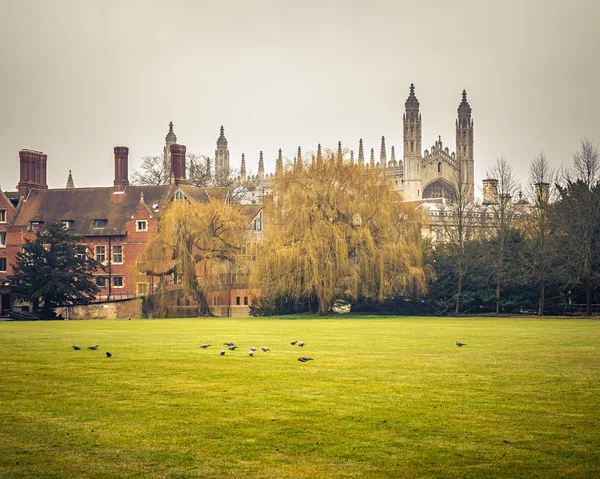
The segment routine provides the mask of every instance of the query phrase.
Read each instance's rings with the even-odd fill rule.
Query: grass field
[[[0,323],[0,477],[112,478],[129,477],[327,478],[480,477],[600,477],[600,320],[454,319],[418,318],[305,319],[260,319],[13,322]],[[222,343],[231,340],[241,347],[221,358]],[[272,350],[249,358],[248,348],[265,344]],[[83,346],[99,343],[99,351],[72,351],[71,344]],[[306,341],[304,349],[290,345],[290,340]],[[303,354],[315,359],[305,364],[296,360]],[[456,339],[468,344],[461,349],[455,345]],[[199,349],[201,343],[212,343],[209,349]]]

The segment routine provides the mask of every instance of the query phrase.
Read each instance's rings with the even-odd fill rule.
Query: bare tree
[[[457,277],[456,292],[455,313],[460,314],[461,297],[465,276],[467,275],[474,258],[467,251],[467,244],[474,239],[481,229],[477,227],[476,206],[472,201],[473,195],[473,185],[466,181],[463,162],[459,162],[450,183],[451,196],[454,198],[450,204],[444,203],[441,209],[441,217],[444,228],[446,245],[454,260],[453,268]]]
[[[590,141],[586,139],[581,141],[581,150],[573,154],[573,168],[566,172],[563,186],[559,186],[560,200],[558,204],[558,215],[561,232],[561,239],[566,242],[560,250],[568,252],[568,257],[565,261],[568,281],[573,284],[579,284],[584,287],[586,296],[586,315],[592,315],[592,299],[595,286],[599,280],[600,250],[600,161],[597,147]]]
[[[134,171],[131,176],[131,183],[134,185],[166,185],[172,182],[170,171],[166,166],[163,155],[158,156],[147,156],[142,158],[142,162],[139,169]],[[199,155],[192,153],[186,153],[186,173],[188,184],[198,187],[205,187],[210,186],[212,181],[210,171],[211,159],[204,155]]]
[[[524,230],[527,240],[528,251],[524,258],[524,265],[531,278],[539,286],[538,315],[543,316],[544,312],[546,284],[557,266],[554,254],[555,246],[553,231],[553,207],[557,194],[556,188],[557,174],[555,170],[551,168],[543,152],[533,159],[530,166],[529,173],[528,195],[530,204]]]
[[[518,209],[514,200],[519,189],[519,184],[507,160],[502,157],[497,159],[494,165],[488,169],[486,174],[488,178],[492,178],[497,180],[498,197],[496,202],[489,205],[486,216],[487,229],[490,239],[489,262],[496,290],[496,314],[502,311],[501,293],[507,279],[508,265],[507,242],[510,237],[511,230],[515,228],[519,218]]]

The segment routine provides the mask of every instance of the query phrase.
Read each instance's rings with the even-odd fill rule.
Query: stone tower
[[[165,138],[165,146],[163,150],[163,162],[164,180],[165,184],[173,183],[173,178],[171,170],[171,157],[170,146],[177,143],[177,138],[173,130],[173,124],[172,120],[169,124],[169,131]]]
[[[230,173],[230,162],[229,155],[228,144],[227,140],[224,135],[224,129],[221,125],[220,131],[220,135],[217,141],[217,148],[215,151],[215,178],[219,179],[224,178],[228,178]]]
[[[403,116],[404,162],[404,200],[412,200],[421,198],[422,193],[421,188],[422,137],[421,116],[419,112],[419,102],[414,93],[414,84],[410,85],[410,93],[405,103],[405,112]]]
[[[457,162],[459,167],[457,172],[459,177],[458,180],[461,184],[466,198],[472,204],[474,200],[474,160],[473,147],[474,143],[473,134],[473,121],[471,117],[471,108],[467,101],[467,95],[465,90],[462,91],[462,101],[458,108],[458,117],[456,123],[456,148]]]

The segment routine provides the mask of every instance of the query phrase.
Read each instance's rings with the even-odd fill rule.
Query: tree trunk
[[[462,274],[458,274],[458,282],[456,300],[455,314],[459,314],[460,312],[460,302],[462,290]]]
[[[496,289],[496,314],[500,314],[501,308],[501,291],[500,284],[497,284]]]
[[[592,314],[592,292],[591,281],[587,281],[585,286],[586,290],[586,316],[591,316]]]
[[[539,316],[543,316],[544,314],[545,293],[545,283],[543,279],[540,282],[539,300],[538,315]]]

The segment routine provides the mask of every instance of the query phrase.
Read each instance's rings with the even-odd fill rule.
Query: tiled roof
[[[28,226],[31,221],[42,221],[46,223],[68,220],[73,221],[71,227],[73,232],[85,236],[126,235],[126,221],[133,216],[143,192],[144,201],[150,211],[158,213],[172,197],[178,187],[174,185],[162,186],[128,186],[123,193],[115,193],[113,187],[32,190],[11,224],[18,226]],[[221,188],[209,189],[179,186],[189,199],[204,203],[210,199],[226,199]],[[104,228],[94,228],[94,220],[107,220]],[[159,205],[156,210],[153,205]]]

